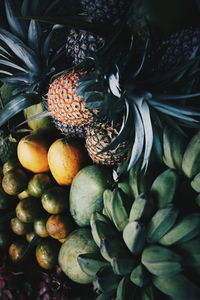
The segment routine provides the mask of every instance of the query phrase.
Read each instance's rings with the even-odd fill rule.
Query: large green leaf
[[[19,113],[19,112],[32,105],[40,102],[41,100],[37,95],[33,94],[21,94],[8,103],[7,104],[4,108],[0,110],[0,127],[6,123],[8,121],[14,116]]]

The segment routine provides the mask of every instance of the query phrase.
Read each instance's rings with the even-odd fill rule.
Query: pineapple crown
[[[132,72],[133,64],[133,57],[132,48],[127,55],[120,61],[115,62],[109,58],[96,56],[90,57],[95,65],[94,71],[81,78],[77,91],[84,99],[87,108],[92,109],[99,109],[102,116],[115,123],[121,119],[121,128],[117,137],[102,151],[107,151],[115,148],[124,141],[129,141],[127,146],[132,149],[128,166],[128,170],[136,164],[140,159],[141,163],[141,169],[146,169],[153,145],[161,157],[160,149],[161,148],[160,131],[167,125],[173,128],[180,133],[184,135],[182,127],[198,127],[200,112],[197,106],[191,104],[193,98],[198,100],[200,93],[193,93],[190,83],[198,73],[197,62],[199,65],[199,59],[194,52],[190,60],[184,64],[176,67],[165,74],[160,74],[148,69],[148,64],[145,64],[148,52],[148,41],[139,64]],[[178,87],[181,83],[187,89],[187,93],[183,93]],[[134,65],[139,61],[136,57]]]
[[[8,25],[9,29],[0,28],[0,61],[1,65],[0,72],[0,80],[5,83],[17,86],[12,92],[14,99],[4,107],[1,111],[1,125],[18,112],[31,105],[41,101],[41,97],[45,94],[48,83],[52,75],[62,69],[62,63],[65,53],[64,46],[54,49],[51,48],[51,40],[54,34],[55,28],[45,29],[35,20],[26,20],[22,18],[27,14],[28,4],[26,0],[22,2],[21,6],[16,6],[14,2],[10,0],[4,2]]]

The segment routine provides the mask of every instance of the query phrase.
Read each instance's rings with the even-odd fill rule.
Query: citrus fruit
[[[16,204],[16,199],[13,197],[7,194],[4,190],[0,188],[0,209],[5,209],[14,207]]]
[[[85,150],[84,146],[80,143],[74,140],[67,141],[66,139],[62,138],[55,141],[50,147],[48,153],[48,161],[51,172],[57,183],[61,185],[70,185],[74,177],[81,168],[87,163],[88,157]]]
[[[25,223],[30,223],[34,222],[37,218],[39,218],[42,211],[41,204],[38,200],[32,197],[28,197],[28,198],[23,199],[17,204],[16,209],[16,215],[19,220]]]
[[[59,215],[51,215],[48,219],[46,225],[46,229],[50,236],[58,240],[66,238],[68,236],[72,229],[72,221],[70,217],[66,214],[61,214]]]
[[[87,284],[91,282],[92,282],[93,278],[82,271],[78,263],[77,258],[80,254],[91,253],[97,252],[98,251],[97,246],[94,241],[91,232],[92,231],[88,228],[80,228],[71,232],[66,241],[62,244],[59,252],[58,261],[61,268],[64,273],[72,280],[78,283],[83,284]]]
[[[20,168],[22,167],[19,161],[16,157],[12,157],[14,158],[11,158],[6,162],[3,164],[2,170],[4,175],[9,171],[16,168]]]
[[[64,187],[56,186],[49,189],[44,192],[41,198],[41,202],[43,207],[48,213],[53,214],[58,214],[67,211],[67,209],[69,205],[69,193]]]
[[[73,180],[70,190],[70,195],[69,199],[70,211],[75,221],[80,227],[89,225],[91,216],[94,211],[102,211],[103,207],[103,193],[106,188],[109,188],[112,183],[112,178],[110,170],[102,166],[95,165],[91,165],[84,168],[80,170]]]
[[[9,255],[10,257],[13,262],[17,262],[22,258],[25,251],[28,245],[28,243],[26,241],[22,240],[18,240],[13,242],[12,243],[9,247],[9,251],[8,249]]]
[[[37,173],[49,171],[48,161],[47,159],[47,155],[49,147],[49,143],[48,141],[43,138],[45,137],[35,134],[31,134],[24,137],[20,140],[18,144],[17,151],[18,158],[22,166],[30,171],[34,173]]]
[[[18,199],[20,200],[30,197],[30,195],[27,189],[23,191],[17,195]]]
[[[40,133],[42,132],[43,133],[47,131],[51,130],[54,128],[50,117],[43,117],[32,120],[30,120],[27,122],[29,127],[34,131]],[[41,113],[46,110],[45,109],[42,104],[43,103],[38,103],[40,104],[35,104],[25,109],[24,110],[24,115],[26,119],[30,119],[31,117],[36,116],[40,113]]]
[[[34,221],[34,229],[35,233],[41,237],[48,237],[49,234],[48,233],[46,229],[46,224],[48,217],[49,216],[43,216],[38,219]]]
[[[28,243],[29,241],[29,244],[36,235],[35,232],[30,232],[26,234],[26,239]]]
[[[43,193],[47,188],[51,187],[54,182],[53,178],[46,174],[38,173],[40,174],[36,174],[29,180],[28,185],[28,191],[31,196],[36,197],[41,197]]]
[[[36,259],[39,265],[43,268],[49,270],[55,267],[57,263],[58,254],[60,246],[60,245],[57,241],[52,239],[47,238],[40,241],[39,240],[38,246],[37,244],[35,255],[36,253]]]
[[[3,176],[2,182],[2,186],[5,192],[10,195],[16,195],[23,191],[26,188],[28,179],[26,174],[25,173],[22,169],[13,169],[9,171]]]
[[[10,222],[10,226],[13,232],[18,235],[24,235],[32,230],[32,224],[28,223],[25,223],[21,221],[16,217],[17,218],[12,218]]]

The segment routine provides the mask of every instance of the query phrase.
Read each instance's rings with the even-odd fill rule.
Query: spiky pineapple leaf
[[[103,24],[93,23],[86,21],[84,16],[72,16],[70,15],[66,17],[59,16],[59,17],[41,16],[29,15],[22,18],[26,20],[30,20],[32,19],[41,22],[49,24],[58,24],[63,25],[70,26],[76,29],[80,29],[95,33],[99,35],[103,35],[111,33],[112,31],[113,26],[111,24],[108,28],[108,26]]]
[[[21,39],[26,40],[27,38],[27,25],[25,20],[19,20],[20,12],[17,5],[16,6],[16,2],[12,0],[6,0],[5,2],[4,0],[6,14],[7,16],[7,20],[14,35],[15,35]]]
[[[37,95],[33,94],[21,94],[6,104],[6,106],[0,110],[0,127],[3,125],[19,112],[32,105],[35,104],[39,103],[41,100]]]
[[[39,65],[37,56],[36,55],[31,48],[29,48],[18,38],[6,30],[0,28],[0,40],[4,42],[10,50],[12,54],[13,53],[20,58],[29,69],[34,71],[34,72],[38,71],[38,65]]]
[[[33,48],[38,54],[39,56],[39,43],[41,43],[41,28],[38,22],[34,20],[31,20],[29,24],[28,33],[28,43],[32,50]]]

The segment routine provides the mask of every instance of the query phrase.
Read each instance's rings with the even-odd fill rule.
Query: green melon
[[[43,117],[28,121],[28,125],[33,131],[38,132],[43,132],[48,131],[53,129],[54,127],[51,121],[51,118],[49,117]],[[38,103],[40,104],[36,104],[29,107],[24,110],[24,115],[27,120],[39,114],[40,113],[45,111],[44,107],[43,107],[42,103]]]
[[[75,282],[82,284],[87,284],[91,282],[92,282],[93,278],[82,271],[77,260],[77,257],[81,254],[90,253],[94,253],[98,251],[98,248],[94,241],[92,237],[91,230],[88,228],[81,228],[74,230],[67,238],[67,239],[62,245],[59,252],[58,261],[60,266],[62,270],[69,278]]]
[[[74,178],[72,184],[71,184],[69,201],[70,207],[70,211],[76,223],[81,227],[88,226],[90,223],[90,218],[94,211],[102,211],[103,207],[103,193],[105,189],[110,187],[112,183],[112,178],[110,170],[104,167],[96,165],[92,165],[84,168],[80,170]]]

